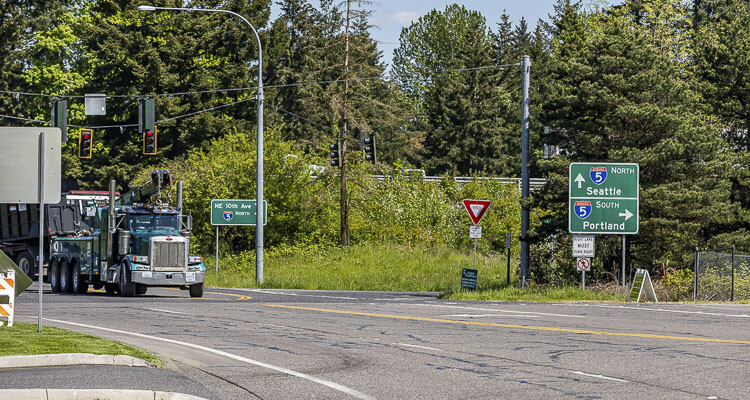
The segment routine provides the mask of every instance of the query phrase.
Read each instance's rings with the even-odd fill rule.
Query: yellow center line
[[[215,292],[209,291],[204,291],[204,294],[212,294],[228,296],[236,297],[239,301],[245,300],[249,300],[253,298],[250,296],[236,294],[228,293]],[[190,298],[197,300],[224,300],[228,301],[232,299],[209,298],[205,298],[199,297],[201,298]],[[103,290],[91,290],[91,292],[100,293],[107,293]],[[161,289],[174,290],[183,290],[176,288],[163,288]]]
[[[599,331],[565,328],[495,323],[486,322],[454,320],[435,318],[419,317],[399,315],[381,314],[318,308],[272,304],[264,304],[264,306],[270,307],[302,310],[351,315],[419,321],[482,326],[523,329],[530,330],[598,335],[658,339],[700,342],[720,343],[743,344],[750,344],[750,341],[722,339],[676,336],[650,334],[628,333]]]

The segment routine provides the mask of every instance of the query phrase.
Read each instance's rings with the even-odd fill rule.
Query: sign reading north
[[[639,165],[634,163],[571,163],[569,169],[569,232],[576,234],[637,234],[639,229]]]
[[[211,201],[211,225],[256,225],[256,200],[219,199],[215,199]],[[267,203],[264,199],[263,225],[267,224]]]

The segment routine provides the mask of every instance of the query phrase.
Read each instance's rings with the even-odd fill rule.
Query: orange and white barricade
[[[12,327],[14,318],[15,276],[15,271],[9,271],[4,273],[0,272],[0,295],[7,295],[9,299],[8,304],[0,304],[0,317],[7,317],[8,321],[8,327]],[[3,324],[0,318],[0,327]]]

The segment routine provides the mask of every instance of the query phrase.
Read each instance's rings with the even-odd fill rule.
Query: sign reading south
[[[639,165],[634,163],[571,163],[569,169],[569,232],[576,234],[637,234],[639,229]]]

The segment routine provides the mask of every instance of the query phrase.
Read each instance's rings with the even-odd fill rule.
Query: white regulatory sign
[[[578,271],[588,271],[590,270],[591,262],[590,258],[577,258],[577,263],[576,263]]]
[[[473,239],[478,239],[482,237],[482,227],[477,225],[473,225],[475,226],[470,226],[470,238]]]
[[[595,239],[594,235],[573,235],[572,256],[575,257],[595,257]]]

